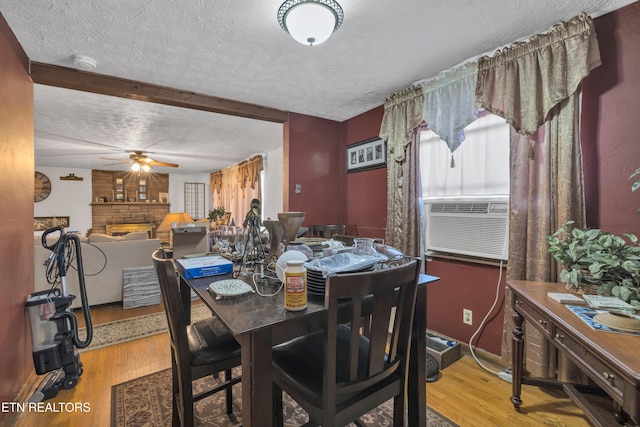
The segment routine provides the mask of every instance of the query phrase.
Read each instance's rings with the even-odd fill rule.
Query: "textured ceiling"
[[[297,43],[279,27],[275,15],[282,0],[239,1],[235,0],[146,1],[128,0],[1,0],[0,9],[31,61],[72,67],[74,54],[88,55],[98,60],[97,73],[136,80],[333,120],[343,121],[382,104],[385,97],[422,79],[429,78],[467,60],[533,34],[544,32],[556,22],[569,19],[583,11],[595,17],[629,4],[631,0],[503,0],[430,2],[425,0],[343,0],[344,24],[326,43],[311,48]],[[181,172],[207,172],[282,146],[282,125],[38,85],[35,89],[35,117],[36,165],[100,168],[107,163],[96,156],[127,158],[126,150],[148,150],[157,160],[181,163]]]

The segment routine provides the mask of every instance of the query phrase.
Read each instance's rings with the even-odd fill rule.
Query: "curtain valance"
[[[238,183],[243,190],[245,188],[247,183],[249,183],[252,189],[255,189],[256,182],[260,179],[260,174],[263,169],[263,159],[262,155],[258,155],[253,157],[238,164]]]
[[[379,136],[383,139],[387,141],[387,150],[389,159],[399,162],[403,161],[405,157],[405,147],[410,141],[410,131],[418,126],[423,121],[422,117],[424,97],[421,86],[414,86],[396,93],[388,97],[384,103],[384,114],[380,131]]]
[[[461,144],[465,138],[464,128],[477,119],[476,89],[478,66],[478,62],[470,62],[444,73],[438,78],[422,83],[424,97],[423,118],[429,129],[438,135],[447,145],[452,154]]]
[[[492,57],[484,57],[479,60],[476,96],[483,107],[504,118],[520,133],[528,136],[533,134],[546,119],[549,112],[556,105],[576,92],[582,79],[594,68],[601,64],[596,35],[591,18],[583,13],[566,23],[562,22],[555,25],[545,34],[533,36],[528,42],[517,42],[499,51]]]
[[[210,189],[211,193],[220,193],[222,189],[223,183],[223,172],[221,171],[217,171],[210,174]]]
[[[228,181],[231,172],[235,178],[235,180],[242,190],[246,187],[249,183],[252,189],[256,189],[256,184],[259,180],[261,171],[264,169],[263,164],[263,155],[257,155],[249,159],[219,171],[213,172],[210,175],[210,192],[220,194],[222,190],[224,181]]]

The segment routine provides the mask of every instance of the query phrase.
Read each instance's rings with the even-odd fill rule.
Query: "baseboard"
[[[497,369],[495,370],[503,370],[511,366],[511,360],[504,360],[499,356],[482,349],[478,348],[474,346],[473,350],[476,357],[487,364],[491,365]],[[427,329],[427,333],[432,333],[441,337],[447,340],[459,342],[462,354],[466,356],[472,357],[468,342],[463,342],[459,341],[454,338],[449,337],[443,334]]]
[[[36,375],[35,371],[31,371],[16,398],[15,401],[21,404],[26,404],[37,389],[40,384],[41,378],[40,376]],[[2,422],[3,427],[5,425],[9,427],[15,425],[22,412],[8,412]]]

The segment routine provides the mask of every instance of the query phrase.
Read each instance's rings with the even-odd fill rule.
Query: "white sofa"
[[[114,237],[101,234],[93,234],[86,238],[82,238],[81,248],[87,297],[90,306],[117,302],[122,301],[123,277],[123,269],[129,267],[136,267],[153,266],[151,255],[155,249],[160,247],[160,239],[149,239],[146,232],[128,234],[120,237]],[[46,278],[46,268],[43,264],[53,252],[43,247],[40,237],[35,237],[34,260],[35,292],[52,288]],[[73,269],[67,272],[67,288],[69,293],[77,296],[71,308],[82,307],[78,283],[78,273]]]

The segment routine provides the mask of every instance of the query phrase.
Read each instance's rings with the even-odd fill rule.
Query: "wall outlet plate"
[[[472,325],[472,311],[468,309],[463,309],[463,323],[465,324]]]

